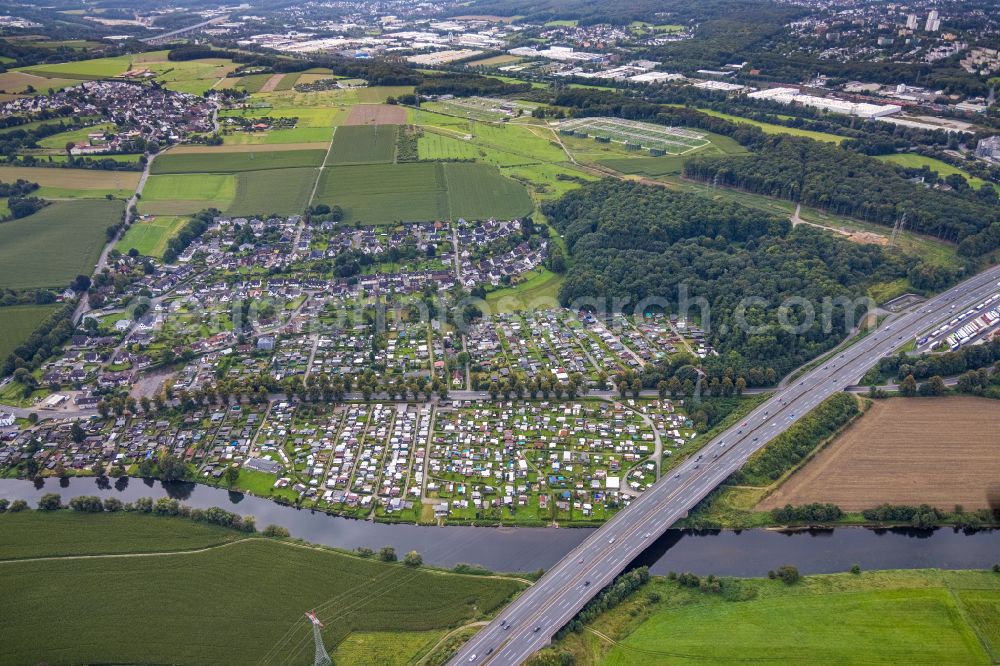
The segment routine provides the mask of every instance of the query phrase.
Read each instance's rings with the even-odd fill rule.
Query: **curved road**
[[[781,390],[747,416],[745,421],[722,434],[652,487],[579,545],[462,647],[449,664],[517,665],[550,642],[552,636],[638,555],[764,445],[829,396],[852,385],[883,356],[890,354],[915,336],[949,316],[956,309],[973,303],[998,290],[1000,267],[994,267],[904,313]]]

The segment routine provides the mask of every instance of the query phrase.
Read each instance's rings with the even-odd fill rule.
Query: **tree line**
[[[752,456],[742,468],[731,476],[728,482],[737,485],[767,486],[798,464],[818,446],[861,413],[857,399],[850,394],[838,393],[825,400],[811,412],[801,418],[789,429],[777,436],[766,446]]]
[[[910,181],[892,165],[824,143],[801,137],[776,135],[768,138],[758,151],[747,156],[693,157],[684,163],[684,176],[751,192],[785,199],[886,226],[892,226],[905,215],[905,228],[959,244],[959,253],[965,256],[976,256],[1000,246],[1000,209],[995,205],[996,193],[988,186],[989,194],[977,195],[955,190],[947,191],[932,189]]]

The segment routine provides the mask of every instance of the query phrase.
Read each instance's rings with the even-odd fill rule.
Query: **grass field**
[[[488,165],[469,163],[417,163],[413,164],[384,164],[328,167],[323,172],[315,201],[343,207],[346,221],[379,224],[395,222],[452,218],[517,217],[530,213],[532,208],[530,197],[521,185],[500,175],[496,168]]]
[[[465,65],[470,68],[477,67],[495,67],[512,64],[521,61],[520,57],[507,54],[503,54],[469,62]]]
[[[144,214],[163,215],[182,215],[186,213],[193,213],[205,208],[214,207],[223,210],[231,205],[236,195],[236,176],[231,174],[199,173],[183,173],[151,176],[146,182],[139,207]]]
[[[418,154],[420,159],[427,160],[453,160],[480,159],[486,153],[470,142],[456,137],[425,130],[418,140]]]
[[[203,548],[233,541],[245,537],[242,533],[217,526],[140,514],[93,514],[65,511],[48,514],[34,511],[0,515],[0,526],[6,538],[0,544],[0,560],[86,555],[149,552],[167,552]],[[45,534],[44,540],[34,538],[39,534]]]
[[[446,217],[448,207],[442,165],[430,163],[413,164],[365,165],[330,167],[323,170],[315,202],[341,206],[344,211],[344,219],[349,222],[388,223],[404,220],[428,220]]]
[[[109,171],[93,169],[78,169],[64,168],[0,166],[0,181],[13,182],[20,178],[37,183],[42,187],[35,193],[45,199],[94,198],[104,198],[108,193],[118,198],[127,198],[134,192],[140,177],[140,172],[124,171]]]
[[[533,204],[525,188],[515,181],[501,176],[496,168],[490,165],[470,163],[446,163],[443,168],[449,204],[449,217],[456,219],[460,217],[474,220],[492,217],[503,218],[514,218],[528,215],[532,212]]]
[[[38,145],[43,148],[55,151],[64,155],[65,146],[68,141],[79,142],[87,140],[89,134],[101,131],[114,131],[115,127],[113,123],[101,123],[67,131],[45,137],[38,141]]]
[[[126,253],[133,248],[137,249],[141,255],[151,257],[162,258],[168,242],[185,224],[189,218],[178,216],[161,216],[148,220],[140,220],[132,225],[115,247],[122,253]]]
[[[69,79],[92,80],[118,76],[131,68],[134,56],[125,55],[112,57],[32,66],[23,68],[19,70],[45,77]]]
[[[917,570],[810,576],[790,586],[777,580],[759,579],[737,581],[731,584],[743,600],[728,601],[725,594],[713,594],[682,587],[663,578],[654,580],[616,609],[601,616],[589,626],[619,642],[612,647],[590,632],[570,635],[559,647],[573,653],[579,666],[599,663],[617,666],[628,664],[758,663],[777,664],[988,664],[999,646],[995,640],[1000,598],[1000,577],[992,572]],[[661,602],[648,602],[649,593],[660,594]]]
[[[414,90],[414,86],[374,86],[356,89],[357,101],[361,104],[381,104],[385,102],[388,97],[397,97],[408,94],[413,94]]]
[[[397,125],[346,125],[338,128],[334,134],[332,148],[327,159],[327,165],[362,164],[393,162],[395,158],[396,143],[399,129]]]
[[[251,119],[263,117],[280,118],[296,118],[296,128],[323,128],[332,127],[338,114],[338,108],[326,107],[283,106],[278,104],[267,108],[253,108],[230,110],[224,110],[220,112],[220,120],[229,117],[239,117]]]
[[[743,123],[756,126],[763,130],[766,134],[786,134],[811,138],[820,141],[834,143],[841,143],[845,138],[833,134],[783,126],[769,123],[752,120],[744,117],[727,114],[707,109],[696,109],[706,114],[725,119],[737,123]]]
[[[236,145],[276,145],[281,146],[289,144],[316,143],[329,143],[333,133],[333,126],[324,128],[318,127],[298,127],[290,129],[278,129],[265,132],[228,134],[223,137],[225,146]]]
[[[28,338],[41,323],[59,307],[58,305],[20,305],[0,308],[0,361],[6,359],[9,354]],[[3,545],[0,543],[0,552],[2,552]]]
[[[124,201],[102,200],[54,202],[33,215],[0,225],[0,286],[9,288],[54,287],[64,286],[77,275],[91,273],[105,241],[105,228],[119,222],[124,211]]]
[[[156,73],[156,80],[162,83],[166,89],[200,95],[216,86],[218,82],[225,78],[239,66],[228,59],[214,58],[189,61],[167,61],[164,57],[163,61],[144,63],[140,66],[147,68]]]
[[[937,172],[942,178],[955,174],[962,175],[973,189],[979,189],[987,182],[982,179],[974,176],[965,171],[940,160],[913,153],[897,153],[895,154],[876,156],[876,159],[909,168],[920,168],[926,166],[932,171]]]
[[[485,299],[493,313],[502,313],[558,307],[558,296],[559,290],[565,278],[546,269],[539,269],[534,272],[525,276],[527,279],[515,286],[490,292]]]
[[[277,151],[273,150],[241,152],[195,153],[168,153],[155,159],[151,168],[151,174],[211,173],[215,174],[304,167],[317,167],[321,165],[325,156],[325,150],[319,149]]]
[[[255,171],[236,173],[236,191],[234,200],[228,208],[223,208],[224,212],[230,215],[276,214],[281,215],[302,214],[309,202],[309,197],[316,180],[317,168],[288,168],[279,170]]]
[[[240,154],[291,151],[305,151],[318,150],[325,153],[328,147],[328,143],[320,142],[308,142],[304,143],[282,144],[226,144],[218,146],[212,146],[192,144],[182,145],[171,148],[171,155],[199,154],[197,155],[232,153]]]
[[[463,576],[382,563],[329,551],[269,540],[242,540],[203,552],[145,557],[118,557],[69,561],[65,560],[3,562],[5,602],[19,612],[0,614],[0,662],[66,664],[89,663],[157,663],[190,664],[256,663],[264,659],[277,664],[300,664],[312,658],[312,631],[302,614],[312,608],[325,624],[324,643],[332,653],[342,641],[348,654],[376,631],[387,638],[379,649],[386,663],[407,663],[433,639],[432,633],[468,622],[490,612],[523,587],[521,583],[508,579]],[[108,530],[75,530],[71,549],[98,551],[116,539]],[[31,531],[17,530],[18,541],[4,548],[45,550],[45,527]],[[140,527],[130,527],[133,515],[93,516],[94,521],[121,519],[126,540],[145,552],[154,548],[136,542]],[[163,550],[176,550],[178,542],[165,536],[173,519],[151,518],[164,528],[164,533],[149,535]],[[39,622],[59,618],[42,641],[38,640]],[[186,544],[217,537],[207,534],[186,539]],[[0,525],[10,517],[0,515]]]
[[[850,512],[885,504],[917,504],[926,503],[950,511],[958,503],[968,510],[990,507],[988,494],[996,490],[995,482],[1000,476],[1000,459],[996,455],[995,441],[985,433],[996,433],[1000,427],[1000,412],[994,400],[970,397],[896,399],[876,401],[869,411],[761,503],[757,508],[767,510],[790,503],[796,505],[814,502],[831,502]]]

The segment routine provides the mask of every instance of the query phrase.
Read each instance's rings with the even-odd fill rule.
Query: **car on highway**
[[[538,633],[541,629],[541,627],[539,626],[537,626],[533,629],[533,633]]]
[[[609,544],[613,544],[616,540],[616,537],[611,537],[608,541]]]
[[[471,655],[468,660],[470,662],[474,662],[477,658],[477,653],[476,655],[475,653]]]

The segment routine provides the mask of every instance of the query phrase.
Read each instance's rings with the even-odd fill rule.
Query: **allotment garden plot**
[[[561,134],[585,137],[592,137],[595,141],[620,143],[635,151],[646,150],[652,155],[682,155],[706,146],[710,143],[704,133],[684,128],[670,127],[610,117],[592,117],[567,120],[559,123],[558,128]]]
[[[690,423],[670,400],[620,403],[582,400],[570,403],[457,401],[453,407],[437,409],[429,455],[427,494],[436,514],[453,520],[518,522],[579,521],[604,520],[626,505],[656,479],[658,439],[682,446],[695,435]]]

